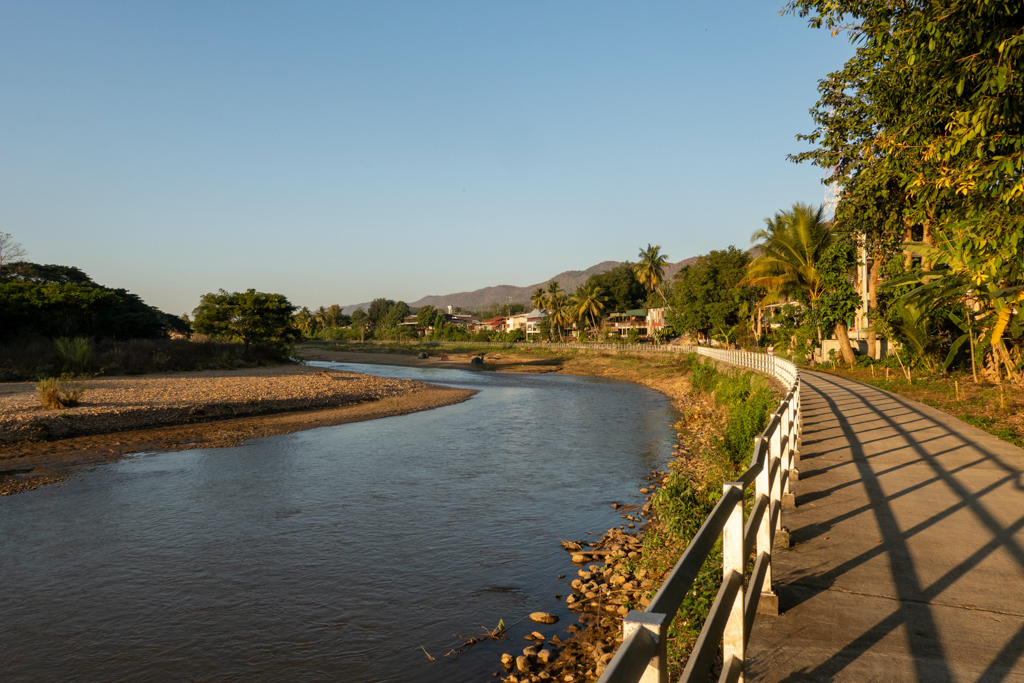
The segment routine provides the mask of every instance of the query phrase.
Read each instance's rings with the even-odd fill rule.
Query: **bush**
[[[67,375],[59,379],[53,378],[44,379],[37,383],[36,387],[38,392],[41,405],[45,408],[52,409],[59,409],[78,405],[84,395],[85,389],[82,385],[71,381]]]
[[[73,339],[65,338],[56,339],[53,343],[56,353],[62,364],[62,372],[77,374],[85,373],[91,369],[94,354],[92,346],[87,338],[78,337]]]
[[[66,359],[81,360],[82,356],[76,356],[75,349],[81,351],[81,345],[74,344],[62,354],[55,343],[40,339],[22,341],[0,346],[0,381],[36,381],[69,372],[108,375],[131,375],[158,372],[209,370],[225,370],[272,365],[289,362],[288,351],[274,344],[252,344],[247,352],[241,343],[203,341],[202,335],[196,335],[193,340],[179,339],[165,339],[103,340],[87,345],[90,360],[75,367],[69,366]]]

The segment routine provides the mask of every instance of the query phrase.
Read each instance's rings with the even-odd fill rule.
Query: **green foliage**
[[[181,329],[183,322],[145,304],[139,297],[123,289],[112,289],[98,285],[76,267],[19,263],[0,279],[0,318],[4,323],[0,328],[0,340],[38,335],[49,338],[70,337],[156,338],[166,335],[168,329]]]
[[[671,292],[673,306],[667,317],[673,329],[711,336],[712,330],[727,330],[739,324],[743,315],[749,314],[760,293],[754,288],[741,285],[750,258],[746,253],[730,245],[727,250],[715,251],[699,257],[695,263],[682,269],[676,274]]]
[[[295,308],[282,294],[267,294],[250,289],[245,292],[228,293],[224,290],[204,295],[194,313],[193,327],[196,332],[218,339],[241,341],[247,350],[253,342],[286,345],[301,336],[291,320]]]
[[[53,341],[54,348],[62,365],[62,372],[81,374],[90,370],[94,355],[92,346],[87,338],[60,338]]]
[[[635,264],[629,262],[625,262],[606,272],[593,275],[587,280],[587,284],[599,287],[606,294],[606,304],[609,309],[615,311],[623,311],[637,308],[643,305],[647,297],[647,291],[637,278]]]
[[[372,301],[367,314],[372,322],[376,325],[381,324],[395,303],[392,299],[378,298]]]
[[[850,274],[857,264],[853,245],[846,239],[840,238],[833,241],[822,253],[816,267],[824,287],[812,310],[812,319],[824,330],[833,330],[837,325],[844,324],[853,317],[860,303],[860,299],[856,290],[850,281]]]
[[[421,327],[430,327],[432,324],[438,312],[434,306],[430,305],[425,305],[418,310],[416,324]]]

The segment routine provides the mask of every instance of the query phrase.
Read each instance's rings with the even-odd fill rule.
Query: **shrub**
[[[70,377],[63,377],[59,379],[55,378],[44,379],[37,383],[36,387],[39,394],[39,399],[42,406],[49,409],[59,409],[78,405],[84,395],[85,389],[81,384],[70,381]]]
[[[92,346],[87,338],[79,337],[75,338],[58,338],[53,342],[56,353],[62,365],[62,372],[77,374],[85,373],[91,369],[94,354]]]

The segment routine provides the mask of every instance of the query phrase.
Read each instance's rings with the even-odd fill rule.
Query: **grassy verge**
[[[823,369],[820,365],[816,370],[862,382],[925,404],[952,415],[1001,439],[1024,448],[1024,389],[1010,385],[996,385],[986,382],[974,383],[972,375],[959,373],[944,375],[913,375],[909,382],[901,372],[890,370],[887,377],[885,368],[876,367],[872,371],[871,366],[851,369]]]

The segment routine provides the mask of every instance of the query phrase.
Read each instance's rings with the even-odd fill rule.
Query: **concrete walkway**
[[[934,409],[858,383],[828,375],[802,372],[804,427],[796,510],[784,512],[782,525],[791,529],[793,548],[774,553],[774,581],[782,615],[757,617],[750,637],[748,681],[1024,681],[1024,451]]]

